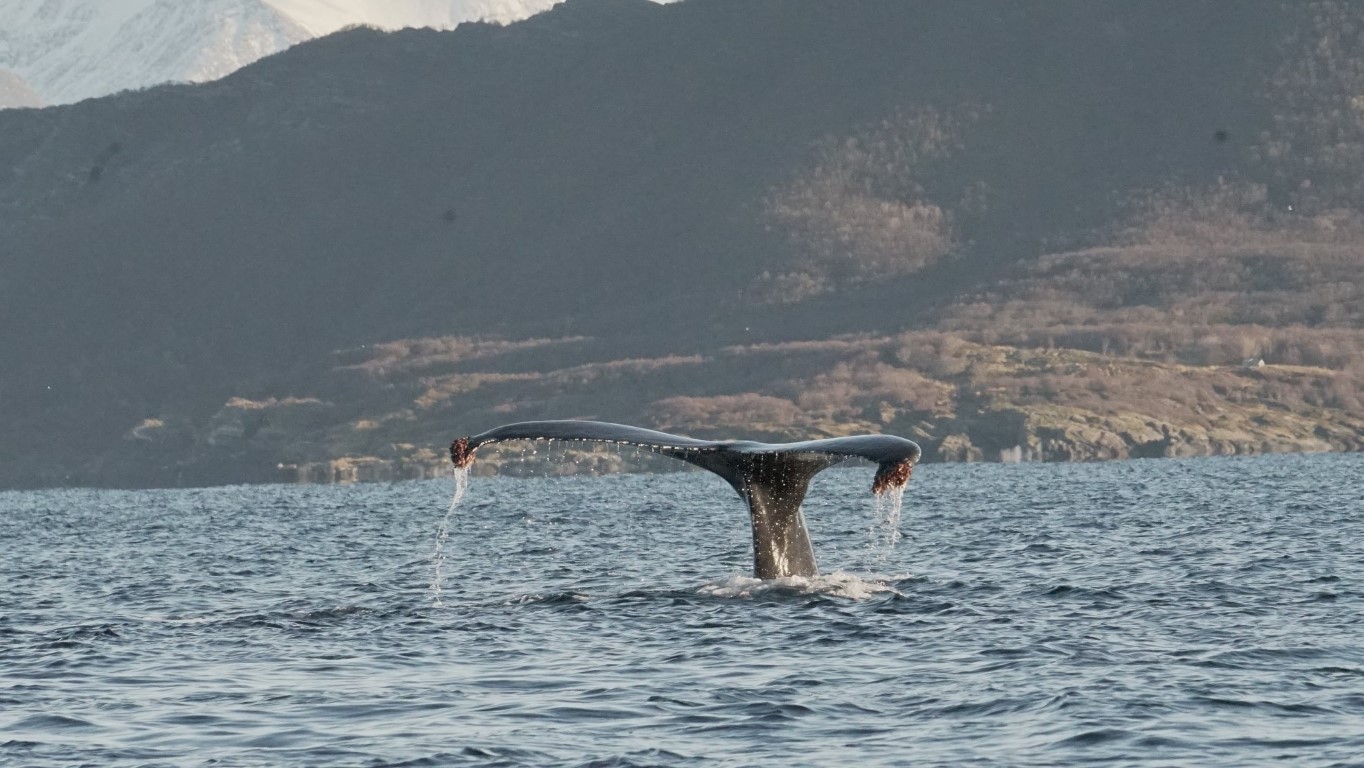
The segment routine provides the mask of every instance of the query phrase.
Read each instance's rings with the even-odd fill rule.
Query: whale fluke
[[[794,576],[813,577],[819,574],[801,508],[810,480],[820,471],[856,458],[877,464],[872,490],[879,494],[905,487],[922,452],[918,445],[907,439],[886,435],[866,435],[781,444],[772,444],[750,441],[705,441],[632,426],[590,421],[565,420],[515,423],[455,440],[449,450],[455,467],[466,468],[474,462],[474,453],[483,445],[516,440],[552,440],[601,442],[644,447],[713,472],[729,482],[749,506],[754,542],[754,570],[757,577],[767,579]]]

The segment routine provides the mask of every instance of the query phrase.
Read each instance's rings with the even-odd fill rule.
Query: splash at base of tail
[[[915,442],[889,435],[866,435],[775,445],[751,441],[705,441],[636,427],[600,422],[573,420],[529,422],[508,425],[454,441],[450,447],[451,461],[460,470],[472,466],[475,451],[483,445],[514,440],[554,440],[600,442],[643,447],[713,472],[731,484],[748,505],[753,531],[755,576],[762,579],[818,576],[818,568],[800,507],[812,478],[820,471],[856,458],[877,464],[872,490],[879,495],[905,488],[923,452]]]

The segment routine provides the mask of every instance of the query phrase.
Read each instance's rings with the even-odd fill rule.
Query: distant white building
[[[1244,360],[1242,364],[1242,369],[1259,369],[1265,367],[1266,364],[1263,358],[1253,357]]]

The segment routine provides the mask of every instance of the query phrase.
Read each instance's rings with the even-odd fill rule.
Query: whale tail
[[[878,464],[872,492],[879,494],[905,486],[922,452],[917,444],[899,437],[875,435],[827,439],[787,444],[768,444],[749,441],[705,441],[630,426],[588,421],[543,421],[512,424],[453,441],[450,448],[451,461],[458,467],[468,467],[474,461],[474,452],[483,445],[514,440],[556,440],[602,442],[644,447],[710,471],[725,479],[748,504],[753,535],[755,576],[765,579],[793,576],[814,577],[819,573],[801,507],[811,479],[820,471],[852,459],[868,460]]]
[[[728,481],[748,505],[752,530],[755,576],[766,579],[793,576],[812,577],[818,575],[817,563],[802,511],[802,504],[812,478],[821,470],[834,464],[808,454],[774,452],[749,455],[737,461],[719,462],[721,466],[712,470]]]

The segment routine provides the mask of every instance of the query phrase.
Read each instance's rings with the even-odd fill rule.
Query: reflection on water
[[[1364,457],[1332,455],[1068,465],[923,466],[904,495],[903,540],[892,550],[868,545],[868,529],[887,535],[867,490],[870,470],[834,470],[816,477],[805,510],[824,577],[763,582],[752,579],[747,511],[729,487],[708,473],[539,479],[479,478],[450,516],[433,565],[432,534],[447,513],[452,481],[349,487],[253,487],[147,492],[56,491],[0,494],[0,765],[556,764],[677,765],[687,764],[1042,765],[1093,761],[1129,765],[1349,764],[1364,753],[1364,650],[1357,632],[1364,559]]]

